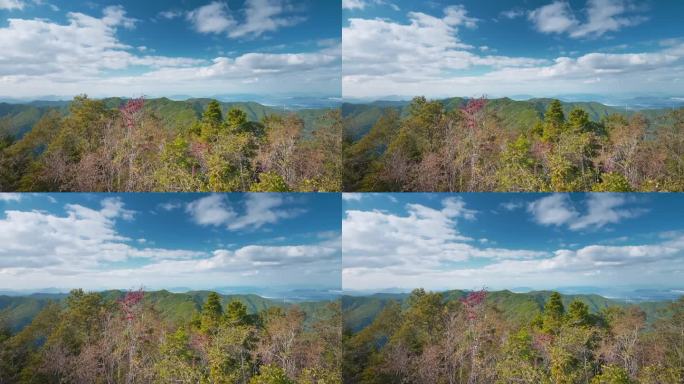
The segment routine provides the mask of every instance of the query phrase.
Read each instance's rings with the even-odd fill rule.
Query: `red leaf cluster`
[[[465,118],[466,126],[471,130],[477,127],[478,119],[478,114],[483,110],[487,103],[487,100],[484,96],[476,99],[472,99],[468,101],[465,107],[461,108],[461,111]]]
[[[135,309],[139,303],[143,300],[144,296],[144,290],[140,289],[136,291],[130,291],[125,294],[123,298],[118,300],[118,302],[124,314],[125,320],[133,320],[135,317]]]
[[[482,290],[469,293],[466,297],[460,299],[460,301],[463,305],[469,320],[474,320],[478,317],[478,313],[484,302],[486,298],[487,294],[486,290],[482,289]]]
[[[144,96],[136,99],[132,99],[126,102],[124,105],[120,107],[120,112],[124,120],[125,125],[130,129],[133,129],[138,118],[144,106]]]

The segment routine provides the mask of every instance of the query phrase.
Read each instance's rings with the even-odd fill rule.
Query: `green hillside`
[[[535,291],[524,293],[515,293],[507,290],[499,291],[488,292],[487,297],[488,303],[492,304],[501,311],[504,319],[513,324],[526,324],[540,314],[552,291]],[[409,294],[392,294],[380,293],[367,296],[343,296],[341,300],[344,316],[345,326],[355,333],[369,325],[388,303],[395,300],[405,306]],[[605,308],[613,306],[623,307],[630,306],[635,304],[617,300],[608,299],[598,295],[562,295],[563,303],[567,308],[573,300],[578,299],[587,304],[591,313],[596,313]],[[644,302],[636,304],[645,311],[649,319],[653,319],[659,310],[665,307],[669,303],[663,302]],[[457,300],[465,297],[470,291],[458,290],[449,290],[441,293],[446,302]]]
[[[16,137],[21,137],[27,132],[50,110],[57,110],[63,115],[68,113],[70,102],[64,101],[60,102],[36,102],[21,104],[0,103],[0,136],[7,134]],[[175,130],[186,129],[201,118],[203,112],[212,99],[206,98],[189,99],[182,101],[175,101],[167,98],[145,99],[145,109],[149,111],[162,120],[164,127]],[[249,121],[260,121],[265,117],[271,115],[286,115],[294,112],[305,122],[305,132],[309,133],[320,127],[321,119],[329,109],[311,109],[291,110],[282,108],[266,106],[255,102],[220,102],[222,111],[225,116],[229,110],[237,108],[245,112]],[[114,109],[118,108],[126,102],[125,98],[114,97],[103,99],[107,107]]]
[[[194,313],[201,309],[211,291],[192,291],[184,293],[174,293],[164,290],[159,291],[145,292],[145,300],[153,305],[165,321],[176,324],[183,323],[190,321]],[[37,294],[28,296],[0,296],[0,327],[3,322],[13,331],[18,331],[31,322],[34,317],[50,302],[61,302],[69,295],[65,294]],[[249,314],[255,314],[272,307],[289,307],[294,304],[267,299],[253,294],[242,294],[238,295],[220,295],[222,304],[224,308],[232,301],[239,301],[245,305]],[[319,318],[324,311],[328,302],[327,301],[296,303],[312,320]],[[125,295],[127,291],[115,290],[99,292],[106,301],[116,301]]]
[[[50,110],[58,110],[64,114],[66,110],[66,104],[61,106],[57,105],[25,104],[16,104],[0,103],[0,136],[9,135],[16,137],[21,137],[32,128],[34,124]]]
[[[507,129],[520,130],[528,129],[542,119],[546,110],[553,99],[541,98],[518,101],[506,98],[488,100],[485,110],[490,113],[495,113]],[[345,131],[352,140],[357,140],[366,134],[380,117],[389,109],[397,110],[403,118],[408,112],[409,101],[390,102],[386,101],[378,101],[366,104],[360,104],[344,103],[341,108],[343,117],[345,121]],[[613,114],[628,116],[633,115],[637,112],[619,107],[612,107],[596,102],[562,102],[563,110],[566,116],[575,108],[581,108],[589,114],[590,120],[598,122],[603,118]],[[469,99],[460,97],[437,100],[449,111],[464,107]],[[642,110],[637,111],[650,119],[662,115],[665,110]]]

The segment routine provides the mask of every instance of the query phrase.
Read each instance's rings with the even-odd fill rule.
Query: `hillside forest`
[[[443,294],[416,288],[404,301],[388,300],[368,324],[358,329],[348,322],[348,313],[359,309],[357,302],[342,306],[345,320],[343,376],[344,383],[398,383],[433,384],[478,383],[633,384],[676,384],[684,381],[684,298],[663,305],[653,318],[649,318],[641,307],[636,305],[611,305],[594,312],[581,297],[568,301],[556,292],[550,293],[539,311],[517,305],[512,311],[502,309],[505,305],[485,291],[470,292],[458,298],[447,299]]]
[[[69,103],[67,112],[49,107],[24,135],[13,134],[12,128],[0,129],[0,174],[0,191],[166,191],[210,191],[217,192],[240,191],[275,192],[298,191],[339,191],[341,187],[341,144],[342,128],[339,112],[335,109],[281,113],[263,113],[259,121],[250,120],[244,109],[239,107],[227,109],[214,99],[207,103],[199,118],[194,118],[192,110],[179,110],[171,101],[135,99],[121,100],[119,105],[79,96]],[[305,120],[315,120],[313,129],[305,126]],[[0,122],[9,123],[9,116]],[[17,113],[15,120],[25,116]]]
[[[345,191],[510,191],[590,191],[605,192],[656,191],[684,191],[684,108],[677,109],[628,113],[600,105],[603,112],[597,120],[593,111],[579,105],[567,111],[559,100],[550,101],[545,111],[539,113],[533,109],[538,103],[496,99],[429,100],[417,96],[406,106],[373,107],[366,105],[348,105],[351,113],[345,113],[344,166],[343,184]],[[360,126],[372,120],[367,131]],[[596,103],[583,103],[590,108]]]
[[[27,325],[15,331],[0,322],[0,383],[159,383],[324,384],[341,383],[341,313],[336,301],[316,303],[315,310],[297,305],[270,305],[254,313],[240,300],[225,302],[224,298],[213,292],[207,294],[201,308],[191,311],[188,321],[168,315],[184,305],[164,306],[180,296],[171,294],[148,293],[141,290],[122,293],[115,298],[103,294],[73,290],[64,300],[48,302]]]

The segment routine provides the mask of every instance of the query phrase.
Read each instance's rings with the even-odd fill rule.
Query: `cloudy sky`
[[[684,208],[684,200],[676,194],[474,194],[345,194],[343,205],[343,289],[348,290],[381,290],[389,288],[468,289],[514,289],[523,287],[531,289],[555,289],[567,287],[617,287],[665,289],[683,289],[681,277],[684,272],[684,224],[680,218]]]
[[[221,94],[340,95],[340,33],[341,9],[339,0],[179,0],[157,1],[109,0],[74,1],[70,0],[0,0],[0,96],[31,97],[50,95],[64,96],[85,93],[94,96],[167,96],[176,95],[207,96]]]
[[[341,260],[339,195],[331,194],[0,194],[0,289],[32,289],[45,288],[128,289],[142,287],[149,289],[185,287],[192,289],[206,289],[241,286],[339,289]]]
[[[507,0],[495,1],[467,0],[458,1],[448,0],[414,1],[410,0],[343,0],[343,94],[345,98],[377,98],[389,95],[411,96],[424,95],[435,97],[488,95],[493,97],[522,95],[543,96],[575,94],[626,95],[632,96],[660,93],[681,97],[684,86],[684,24],[680,21],[684,11],[684,2],[677,0]]]

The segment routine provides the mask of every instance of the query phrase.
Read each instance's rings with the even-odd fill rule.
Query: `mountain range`
[[[57,100],[36,100],[28,102],[0,102],[0,136],[8,134],[18,138],[28,132],[38,120],[50,110],[56,110],[65,116],[68,112],[71,101]],[[166,128],[175,130],[188,128],[196,121],[200,119],[205,108],[212,99],[208,98],[194,98],[183,100],[173,100],[169,98],[145,99],[145,108],[148,112],[152,112],[162,120]],[[306,133],[317,129],[322,122],[321,118],[334,107],[334,103],[322,103],[314,108],[298,108],[294,106],[285,106],[281,107],[264,105],[253,101],[219,101],[224,115],[231,109],[236,108],[243,110],[250,121],[259,121],[267,115],[284,115],[293,113],[299,116],[304,122]],[[102,99],[109,108],[117,108],[124,104],[128,99],[116,97]],[[306,105],[312,105],[308,101]]]
[[[0,295],[0,327],[3,323],[13,331],[18,331],[31,322],[34,317],[47,305],[52,302],[63,303],[68,294],[64,293],[35,293],[30,295],[18,296]],[[173,293],[166,290],[145,292],[145,300],[154,306],[164,320],[173,323],[178,323],[190,321],[193,314],[200,310],[211,291],[190,291],[183,293]],[[254,314],[272,307],[286,308],[296,304],[290,301],[270,299],[254,294],[219,294],[224,308],[232,301],[240,301],[247,307],[248,313]],[[317,314],[324,310],[326,306],[331,300],[325,300],[297,302],[296,305],[306,312],[310,321],[317,319]],[[116,301],[125,295],[127,291],[117,290],[99,292],[105,301]]]
[[[532,291],[524,293],[517,293],[507,290],[488,292],[486,300],[498,308],[506,320],[516,324],[522,324],[530,321],[540,314],[552,291]],[[369,325],[388,303],[395,300],[404,306],[411,293],[377,293],[369,295],[359,296],[344,295],[341,299],[342,310],[344,315],[345,327],[353,332],[357,332]],[[654,320],[658,312],[666,308],[669,300],[658,301],[630,302],[623,300],[611,299],[595,294],[562,294],[563,304],[567,308],[571,301],[578,299],[587,304],[591,313],[596,313],[607,307],[616,306],[622,307],[636,305],[645,311],[648,320]],[[441,293],[445,301],[450,301],[462,299],[472,291],[465,290],[448,290]]]
[[[353,140],[357,140],[365,135],[383,114],[389,110],[396,110],[402,117],[408,115],[410,101],[402,100],[380,100],[368,103],[343,103],[341,107],[342,116],[345,120],[345,129],[347,136]],[[485,108],[486,112],[493,112],[499,117],[504,127],[515,130],[523,130],[531,127],[542,118],[548,106],[554,100],[550,98],[532,98],[525,100],[517,100],[507,98],[489,99]],[[625,107],[610,106],[597,102],[575,101],[561,101],[566,117],[573,108],[581,108],[587,112],[591,120],[598,121],[602,118],[614,114],[620,114],[628,117],[640,113],[652,120],[656,119],[668,112],[671,108],[641,109],[637,110]],[[451,111],[465,106],[470,99],[462,97],[454,97],[438,100],[444,107],[446,111]]]

